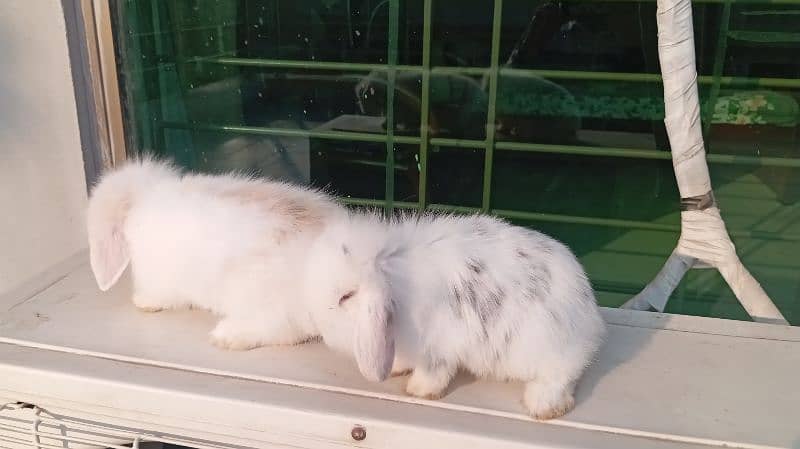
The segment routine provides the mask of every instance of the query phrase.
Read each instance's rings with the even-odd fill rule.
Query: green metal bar
[[[532,152],[555,154],[563,154],[602,157],[617,157],[641,159],[666,160],[672,160],[669,152],[636,149],[583,146],[559,145],[511,142],[498,142],[495,148],[502,150]],[[706,154],[707,162],[723,165],[766,166],[796,168],[800,168],[800,159],[792,158],[764,157],[720,154]]]
[[[720,80],[723,71],[727,50],[728,32],[730,23],[731,7],[730,1],[726,1],[723,6],[721,17],[720,27],[712,75],[713,82],[712,82],[705,115],[703,123],[703,134],[707,139],[711,124],[720,88]]]
[[[472,140],[464,139],[442,138],[431,138],[429,140],[431,145],[438,146],[442,146],[458,148],[480,149],[484,149],[486,146],[485,141]]]
[[[488,212],[499,217],[542,222],[554,222],[568,224],[590,225],[607,227],[631,229],[648,230],[664,232],[680,232],[680,225],[663,224],[640,221],[601,218],[553,214],[521,211],[498,209],[492,209]],[[430,205],[430,209],[440,211],[464,213],[472,213],[480,211],[481,209],[461,206],[455,206],[440,204]]]
[[[386,143],[387,137],[383,134],[375,134],[354,132],[334,131],[321,131],[294,129],[225,125],[204,124],[192,123],[162,122],[163,127],[178,129],[188,129],[198,131],[226,132],[242,134],[261,135],[288,137],[297,137],[316,138],[332,140]],[[411,136],[395,136],[394,140],[398,143],[411,144],[419,143],[419,138]]]
[[[781,167],[800,168],[800,159],[790,158],[768,157],[746,156],[719,154],[707,154],[707,161],[713,163],[724,165],[764,166],[777,167]]]
[[[731,31],[727,34],[731,39],[751,43],[766,43],[789,44],[793,44],[800,43],[800,33],[786,32],[751,31]]]
[[[272,68],[323,70],[345,70],[361,72],[380,71],[385,71],[389,69],[389,64],[359,63],[291,60],[218,56],[214,57],[200,57],[192,58],[190,62],[206,62],[227,65]],[[429,68],[431,73],[440,74],[452,74],[481,75],[487,72],[489,68],[481,67],[448,67],[439,67]],[[399,71],[416,72],[423,72],[423,66],[395,64],[395,68]]]
[[[152,31],[137,33],[136,36],[142,37],[146,37],[159,36],[173,34],[177,32],[196,31],[205,31],[210,29],[229,28],[234,28],[241,25],[246,25],[242,22],[232,22],[230,23],[225,23],[225,24],[201,26],[189,27],[181,27],[180,29],[164,31],[162,30]]]
[[[387,164],[384,162],[365,159],[346,159],[345,163],[357,165],[370,166],[380,167],[385,168]],[[395,164],[395,170],[407,170],[410,168],[406,165],[402,164]],[[416,169],[416,167],[413,168]]]
[[[800,78],[795,79],[779,78],[767,78],[741,77],[721,76],[719,80],[720,84],[724,86],[735,87],[762,87],[785,88],[800,88]],[[699,76],[698,81],[702,84],[712,84],[713,80],[711,76]]]
[[[254,58],[230,57],[207,57],[199,58],[192,58],[192,62],[207,62],[227,65],[272,68],[322,70],[335,70],[365,72],[376,71],[385,71],[389,68],[388,64],[357,63],[339,62],[312,61],[289,60]],[[479,67],[428,67],[429,72],[437,74],[460,74],[481,75],[487,72],[489,68]],[[422,72],[424,68],[424,62],[422,66],[402,65],[395,65],[397,71]]]
[[[557,79],[604,81],[648,82],[661,82],[661,75],[656,74],[644,73],[610,72],[570,70],[546,70],[532,69],[500,68],[500,74],[504,76]]]
[[[569,224],[590,225],[616,228],[646,230],[664,232],[679,233],[681,229],[679,224],[674,225],[640,221],[578,216],[506,210],[493,210],[492,213],[508,218],[544,222],[552,222]]]
[[[152,26],[155,33],[159,33],[153,39],[156,54],[164,54],[162,36],[160,35],[161,31],[161,19],[158,9],[160,5],[156,4],[150,4]],[[156,77],[160,98],[166,98],[170,95],[166,86],[168,73],[163,64],[157,64],[153,67],[157,69],[154,75]],[[167,133],[165,129],[159,128],[155,134],[157,152],[161,153],[165,153],[167,149],[166,141],[167,137]],[[156,121],[161,121],[167,113],[167,102],[159,102],[161,106],[153,109],[156,116]],[[175,58],[180,59],[182,55],[178,54]],[[143,71],[142,76],[147,76],[147,72]]]
[[[385,201],[383,200],[361,198],[345,197],[338,197],[337,199],[344,204],[365,207],[378,207],[385,208]],[[420,204],[413,202],[402,202],[398,201],[394,202],[395,208],[406,209],[418,209]]]
[[[671,160],[671,155],[669,152],[635,149],[564,145],[544,144],[513,142],[498,142],[495,147],[500,150],[544,153],[602,157],[616,157],[642,159]]]
[[[228,57],[221,57],[210,61],[218,64],[229,65],[253,67],[300,69],[332,70],[353,71],[363,71],[365,72],[387,70],[387,66],[383,64],[351,63],[339,62],[311,61],[288,60],[253,58]]]
[[[523,69],[501,68],[500,75],[538,77],[552,79],[586,80],[597,81],[653,82],[659,84],[662,80],[661,75],[644,73],[610,72],[577,71],[561,70],[535,70]],[[719,76],[718,80],[721,85],[735,87],[767,87],[790,88],[800,88],[800,79]],[[716,79],[712,76],[698,76],[698,83],[704,85],[713,84]]]
[[[673,225],[631,220],[612,219],[602,218],[540,213],[494,209],[491,213],[501,217],[542,222],[551,222],[569,224],[589,225],[606,227],[655,231],[675,233],[680,233],[680,225]],[[800,234],[781,234],[769,232],[737,230],[729,230],[729,234],[733,237],[740,238],[758,239],[778,241],[800,241]]]
[[[452,205],[442,204],[430,204],[428,207],[429,210],[441,212],[452,212],[460,214],[472,214],[480,212],[480,208],[471,207],[465,206]]]
[[[386,201],[385,210],[387,214],[391,213],[394,209],[393,205],[395,192],[395,146],[394,132],[395,120],[394,115],[395,101],[395,88],[397,71],[396,67],[398,60],[399,9],[399,4],[400,0],[389,0],[389,22],[388,26],[389,30],[387,54],[387,62],[388,66],[386,96],[386,159],[385,182],[385,197]]]
[[[432,0],[423,0],[423,28],[421,88],[421,104],[419,155],[419,172],[418,197],[419,209],[424,210],[427,206],[428,155],[430,92],[430,71],[431,51],[432,29]]]
[[[434,67],[430,69],[432,74],[443,75],[451,75],[455,74],[460,75],[485,75],[490,72],[490,68],[484,67],[473,67],[451,66],[442,66],[438,67]]]
[[[361,72],[382,71],[387,71],[389,66],[382,64],[348,63],[338,62],[282,60],[249,58],[220,57],[205,59],[206,62],[228,65],[275,68],[290,68],[312,70],[331,70]],[[552,79],[588,80],[599,81],[656,82],[661,82],[661,76],[657,74],[616,72],[602,72],[571,70],[541,70],[506,68],[499,68],[500,75],[527,77],[538,77]],[[720,84],[725,86],[742,87],[757,87],[800,88],[800,79],[777,78],[736,77],[724,76],[719,78]],[[446,74],[483,75],[489,72],[492,68],[470,67],[432,67],[425,68],[423,47],[423,66],[396,65],[396,70],[407,72],[423,72],[423,78],[425,70],[430,74]],[[714,80],[713,76],[700,76],[697,81],[701,84],[712,84]],[[423,36],[423,46],[425,41]]]
[[[375,134],[339,131],[321,131],[275,128],[188,123],[162,122],[161,126],[167,128],[260,135],[315,138],[331,140],[385,143],[387,138],[382,134]],[[495,149],[500,150],[602,157],[615,157],[660,160],[671,160],[670,153],[650,150],[588,146],[557,145],[515,142],[495,142]],[[724,165],[762,166],[777,167],[800,168],[800,159],[796,158],[762,157],[719,154],[707,154],[708,162]],[[458,148],[467,148],[476,149],[485,148],[485,142],[476,140],[435,138],[429,140],[429,144]],[[395,143],[419,145],[421,149],[423,142],[419,136],[394,136]]]
[[[496,116],[496,108],[499,72],[499,61],[501,28],[502,24],[502,0],[494,0],[494,5],[490,63],[488,105],[486,129],[486,139],[484,161],[482,204],[481,211],[488,212],[491,206],[491,190],[492,184],[493,162],[496,126],[495,122]]]
[[[760,11],[742,11],[739,13],[743,16],[785,16],[800,15],[800,10],[762,10]]]
[[[499,217],[529,221],[569,224],[637,230],[646,230],[658,232],[680,233],[680,225],[675,225],[632,220],[615,219],[543,213],[497,209],[493,209],[488,212]],[[800,234],[791,234],[755,231],[729,230],[731,237],[777,241],[800,241]],[[467,214],[480,212],[480,208],[441,204],[429,204],[427,209],[435,211],[460,213]],[[353,205],[375,207],[380,207],[385,203],[381,200],[354,198],[340,198],[342,202]],[[406,203],[396,202],[397,207],[411,209],[417,207],[417,203]]]

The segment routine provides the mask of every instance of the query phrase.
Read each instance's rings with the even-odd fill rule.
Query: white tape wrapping
[[[687,0],[669,1],[658,1],[657,19],[658,31],[658,49],[663,81],[665,109],[665,124],[671,146],[673,164],[681,197],[689,197],[703,195],[712,189],[705,156],[705,151],[701,129],[695,57],[691,2]]]
[[[680,194],[683,199],[713,195],[702,136],[695,59],[691,0],[657,0],[658,49],[664,85],[665,123],[671,146],[673,166]],[[654,309],[663,311],[670,296],[688,270],[694,267],[712,267],[717,268],[745,309],[755,321],[783,324],[788,323],[756,280],[743,265],[738,257],[716,204],[712,202],[702,209],[681,211],[682,232],[675,249],[655,278],[637,295],[621,307],[642,310]]]

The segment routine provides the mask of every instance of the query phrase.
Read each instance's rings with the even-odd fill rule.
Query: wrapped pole
[[[686,272],[692,268],[717,268],[749,315],[756,321],[788,325],[785,319],[757,281],[742,264],[727,231],[712,191],[701,128],[691,4],[691,0],[657,0],[658,49],[663,81],[665,109],[665,123],[671,147],[673,166],[681,199],[681,234],[676,247],[659,273],[641,292],[621,307],[630,309],[663,311],[670,296]]]

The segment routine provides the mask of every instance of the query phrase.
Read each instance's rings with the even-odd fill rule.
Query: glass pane
[[[184,1],[126,0],[112,3],[128,147],[133,153],[152,152],[174,158],[185,166],[205,171],[245,169],[270,177],[330,187],[333,192],[362,203],[381,204],[390,194],[399,208],[458,206],[458,210],[487,210],[556,236],[573,248],[587,268],[603,305],[618,306],[647,285],[672,251],[680,232],[679,200],[664,121],[654,1],[503,1],[500,28],[493,30],[494,0],[433,0],[427,19],[424,1],[384,0],[190,0]],[[715,194],[741,258],[791,323],[800,324],[800,234],[800,63],[796,4],[699,1],[693,7],[701,115]],[[737,319],[749,318],[716,270],[694,270],[687,275],[668,303],[669,312]],[[493,36],[499,40],[498,54],[492,55]],[[421,66],[427,54],[431,68]]]
[[[431,64],[435,66],[486,67],[490,65],[493,6],[493,0],[437,0],[432,3],[432,23]]]
[[[469,207],[481,207],[484,163],[484,151],[480,149],[457,148],[433,146],[430,151],[429,162],[429,199],[431,203]]]
[[[404,145],[396,144],[394,147],[395,173],[394,177],[395,201],[410,203],[417,203],[419,200],[419,184],[420,180],[419,153],[419,148],[415,145]]]

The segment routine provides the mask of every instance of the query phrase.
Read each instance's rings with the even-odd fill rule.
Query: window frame
[[[428,127],[428,97],[431,91],[430,75],[437,73],[456,73],[488,76],[489,82],[489,107],[487,123],[493,122],[498,80],[503,73],[525,72],[562,78],[583,77],[582,72],[549,70],[505,69],[498,66],[503,0],[494,0],[491,60],[487,67],[432,67],[430,60],[431,47],[430,34],[423,41],[422,63],[411,66],[397,64],[397,49],[387,51],[387,62],[379,64],[344,63],[340,62],[226,58],[233,65],[268,67],[309,67],[320,70],[352,68],[365,73],[376,70],[386,73],[388,80],[387,92],[394,92],[394,76],[399,72],[417,71],[422,75],[421,95],[422,99],[420,132],[418,136],[394,135],[393,126],[388,126],[384,134],[369,135],[345,131],[304,131],[302,135],[327,139],[386,143],[386,195],[384,200],[345,197],[339,198],[343,203],[355,206],[382,207],[388,210],[423,210],[462,213],[490,213],[505,218],[554,223],[612,226],[680,233],[682,225],[500,209],[491,207],[491,177],[494,152],[498,150],[564,154],[601,157],[670,160],[670,153],[627,148],[607,148],[599,152],[591,147],[540,144],[527,142],[494,141],[494,127],[488,125],[485,140],[477,140],[430,137]],[[127,132],[123,115],[124,103],[117,70],[118,64],[112,27],[115,19],[108,2],[101,0],[61,0],[67,15],[67,4],[77,8],[83,28],[76,26],[74,32],[80,35],[79,42],[86,47],[83,56],[76,60],[90,76],[86,77],[90,87],[85,98],[78,98],[78,103],[91,100],[94,105],[94,122],[81,123],[81,135],[92,135],[90,127],[96,123],[97,135],[95,151],[85,159],[99,158],[101,170],[119,165],[129,157],[131,141]],[[477,208],[429,202],[426,196],[428,147],[433,145],[484,150],[484,171],[481,203]],[[391,149],[396,144],[418,144],[420,157],[419,198],[414,202],[395,201],[394,193],[394,163]],[[296,135],[285,130],[227,126],[203,128],[202,124],[193,124],[191,130],[206,130],[228,131],[277,135]],[[641,74],[598,72],[593,78],[600,80],[613,80],[620,75],[641,82],[660,81],[660,74]],[[708,153],[708,163],[733,164],[751,164],[757,158]],[[389,33],[397,30],[398,8],[390,8]],[[758,233],[748,230],[727,230],[731,237],[750,237]],[[387,123],[392,123],[394,96],[387,94]],[[752,79],[755,86],[764,82],[781,84],[785,79]],[[423,0],[424,15],[430,20],[432,0]],[[87,169],[87,185],[92,185],[99,172]],[[711,76],[698,76],[698,82],[709,85],[713,81]],[[627,314],[618,314],[619,325],[632,316]],[[734,323],[738,321],[705,316],[700,317]],[[724,77],[723,83],[742,82],[731,77]],[[389,46],[397,46],[397,40],[390,37]],[[168,127],[180,128],[180,124],[168,123]],[[714,3],[714,0],[699,0],[704,3]],[[634,322],[642,323],[638,317]]]
[[[64,12],[68,43],[82,145],[87,184],[90,189],[103,170],[118,165],[127,159],[127,153],[121,95],[119,85],[109,2],[101,0],[61,0],[61,5]]]

